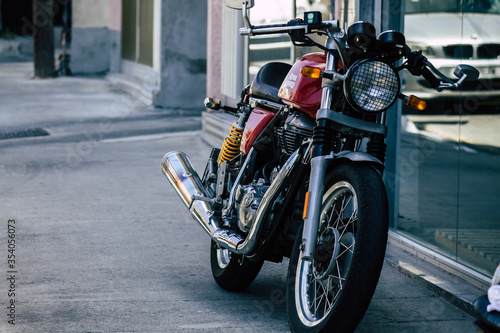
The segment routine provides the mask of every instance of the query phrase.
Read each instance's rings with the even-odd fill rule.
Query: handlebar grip
[[[439,87],[441,83],[427,67],[424,67],[422,70],[422,76],[428,81],[431,86],[431,88],[435,88]]]
[[[260,35],[269,34],[280,33],[284,33],[288,32],[288,29],[286,29],[290,27],[286,24],[276,24],[272,25],[266,25],[252,26],[252,35]]]
[[[252,28],[257,30],[261,29],[272,28],[285,28],[289,26],[286,24],[272,24],[270,25],[263,25],[253,26]]]

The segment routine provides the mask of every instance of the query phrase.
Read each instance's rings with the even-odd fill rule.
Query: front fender
[[[376,166],[384,167],[384,164],[380,160],[373,156],[365,152],[353,151],[343,151],[331,155],[326,158],[330,161],[339,161],[347,159],[352,162],[361,162],[373,164]]]

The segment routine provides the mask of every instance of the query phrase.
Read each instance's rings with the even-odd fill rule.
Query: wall
[[[163,0],[161,12],[162,23],[161,28],[161,48],[160,52],[161,76],[160,90],[155,97],[155,105],[162,107],[184,109],[198,109],[203,108],[203,102],[206,92],[207,30],[207,1],[191,0]]]
[[[220,19],[223,5],[222,1],[218,1],[208,0],[208,16],[207,39],[207,78],[211,78],[207,82],[206,86],[207,96],[222,99],[221,90],[221,71],[222,61],[221,63],[222,55],[221,51],[222,49],[222,20]]]
[[[74,74],[87,74],[104,73],[110,71],[119,71],[119,65],[121,44],[120,40],[121,18],[121,0],[72,0],[73,20],[71,54],[72,57],[70,66]]]
[[[121,68],[120,66],[121,60],[121,35],[122,13],[122,0],[109,0],[109,23],[108,27],[109,31],[110,51],[110,65],[109,72],[120,72]]]

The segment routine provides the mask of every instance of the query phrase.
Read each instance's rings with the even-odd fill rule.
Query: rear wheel
[[[305,260],[301,250],[302,240],[302,227],[299,229],[290,260],[287,283],[287,309],[289,325],[293,332],[353,332],[365,312],[375,290],[383,263],[387,239],[388,221],[388,213],[386,192],[380,176],[372,167],[353,164],[345,164],[335,168],[326,176],[319,228],[313,260]]]
[[[251,284],[258,274],[263,264],[263,260],[261,261],[253,262],[240,255],[233,253],[224,248],[220,247],[217,243],[212,240],[210,252],[212,273],[215,280],[219,286],[228,291],[241,291]]]

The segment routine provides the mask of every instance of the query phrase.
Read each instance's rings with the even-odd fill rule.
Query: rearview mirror
[[[254,0],[224,0],[224,2],[225,6],[226,6],[233,9],[242,10],[243,4],[244,3],[246,2],[246,8],[249,9],[253,7],[254,5]]]
[[[461,64],[456,67],[454,71],[454,75],[458,78],[461,78],[464,74],[467,75],[466,80],[474,80],[478,79],[479,75],[479,71],[475,68],[473,66],[462,64]]]

